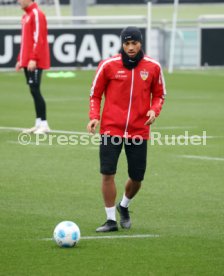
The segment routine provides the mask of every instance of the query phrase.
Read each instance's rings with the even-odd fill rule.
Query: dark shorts
[[[24,68],[24,71],[26,79],[27,84],[31,86],[40,86],[42,73],[42,69],[38,69],[38,68],[33,71],[32,72],[27,70],[27,68]]]
[[[100,154],[100,173],[107,175],[112,175],[116,173],[118,160],[123,146],[124,145],[128,166],[128,172],[129,176],[132,180],[139,181],[143,181],[146,168],[147,146],[147,140],[138,140],[126,139],[119,137],[111,136],[107,136],[101,135]]]

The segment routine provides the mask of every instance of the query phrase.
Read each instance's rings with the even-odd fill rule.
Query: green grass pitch
[[[105,15],[103,16],[112,15],[140,15],[147,16],[147,6],[142,4],[143,5],[92,5],[88,6],[87,11],[87,15],[92,16],[98,16]],[[178,19],[187,20],[195,20],[201,15],[207,14],[214,15],[223,15],[224,3],[208,3],[206,4],[180,4],[178,8]],[[152,4],[152,20],[172,20],[173,10],[173,4],[159,5]],[[19,6],[13,5],[11,6],[1,6],[0,12],[0,16],[21,16],[22,12]],[[71,7],[67,5],[60,5],[61,16],[71,16]],[[46,6],[42,5],[41,7],[45,12],[47,16],[55,16],[55,10],[54,6]]]
[[[55,225],[63,220],[74,220],[80,227],[82,236],[100,236],[95,233],[95,228],[105,221],[104,205],[101,196],[97,146],[91,145],[85,146],[59,145],[54,141],[52,146],[43,141],[39,146],[32,144],[25,146],[18,144],[18,132],[2,127],[32,127],[34,116],[33,104],[22,73],[0,73],[0,80],[0,237],[1,241],[0,252],[0,275],[8,276],[73,275],[81,276],[102,275],[151,275],[155,276],[184,275],[190,276],[223,275],[224,267],[224,188],[223,184],[224,174],[223,120],[224,114],[223,104],[224,98],[224,70],[207,71],[178,71],[171,75],[165,73],[168,95],[161,115],[151,130],[166,135],[184,135],[185,129],[191,135],[201,135],[204,130],[209,137],[206,146],[148,145],[148,167],[142,189],[130,205],[133,227],[129,231],[121,230],[110,235],[114,237],[118,235],[137,235],[150,234],[159,236],[150,238],[133,238],[81,240],[77,247],[70,249],[60,249],[51,239]],[[77,77],[69,79],[51,79],[44,76],[42,89],[48,105],[48,119],[52,129],[85,132],[88,119],[88,103],[89,91],[94,71],[75,71]],[[122,197],[124,183],[127,178],[125,156],[122,152],[117,175],[118,200]]]

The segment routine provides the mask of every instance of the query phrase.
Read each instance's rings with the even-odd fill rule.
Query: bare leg
[[[102,192],[104,200],[105,206],[107,208],[115,206],[116,192],[116,188],[114,179],[115,175],[104,175],[103,173],[102,178]]]
[[[105,232],[118,231],[118,225],[117,225],[115,212],[116,212],[115,202],[116,196],[116,188],[114,179],[115,175],[106,175],[102,174],[102,192],[104,200],[105,205],[105,209],[107,217],[107,221],[101,226],[96,229],[96,232]]]
[[[125,188],[125,196],[130,199],[131,199],[136,195],[139,190],[141,186],[141,182],[133,180],[129,178],[126,183]]]

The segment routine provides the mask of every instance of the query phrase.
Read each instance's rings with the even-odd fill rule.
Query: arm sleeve
[[[90,96],[89,116],[90,120],[95,119],[101,120],[100,119],[100,108],[101,104],[102,96],[105,90],[107,83],[107,79],[105,71],[105,67],[103,62],[101,62],[98,67],[95,77],[92,84]]]
[[[46,31],[47,25],[46,19],[44,14],[40,13],[36,10],[33,10],[34,16],[32,17],[33,21],[33,38],[34,40],[32,52],[29,59],[37,61],[38,60],[40,55],[41,55],[41,51],[43,48],[44,42],[46,38],[47,34],[47,29]]]
[[[160,66],[157,66],[155,72],[154,79],[151,88],[151,106],[150,110],[153,110],[155,113],[156,117],[158,117],[162,108],[162,106],[164,102],[166,93],[165,82],[162,70]]]
[[[18,55],[17,55],[17,62],[19,62],[20,61],[21,44],[22,44],[22,32],[23,32],[23,29],[21,30],[21,44],[20,44],[20,49]],[[24,14],[21,21],[21,25],[24,17]],[[22,28],[23,28],[23,27]]]

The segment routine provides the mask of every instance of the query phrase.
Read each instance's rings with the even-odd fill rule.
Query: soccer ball
[[[53,233],[53,237],[58,246],[63,247],[73,247],[77,244],[80,239],[81,236],[79,227],[74,222],[70,221],[62,221],[56,226]]]

